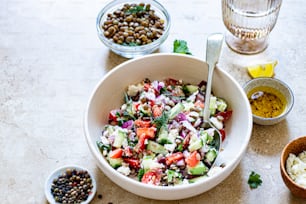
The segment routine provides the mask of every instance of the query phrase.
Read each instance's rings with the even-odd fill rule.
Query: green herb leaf
[[[96,141],[96,143],[101,153],[103,153],[104,149],[105,150],[109,151],[111,148],[109,145],[105,145],[100,141]]]
[[[139,169],[138,176],[138,180],[141,181],[143,176],[145,172],[145,170],[143,169]]]
[[[189,50],[188,45],[187,47],[187,42],[183,40],[175,40],[173,44],[173,52],[176,53],[185,54],[192,55],[192,54]]]
[[[135,6],[137,7],[132,7],[126,11],[126,13],[127,15],[134,14],[138,13],[142,11],[146,11],[145,10],[144,6]]]
[[[164,112],[163,111],[162,115],[154,119],[153,124],[155,124],[157,129],[158,132],[162,126],[163,126],[164,124],[165,126],[168,121],[168,115]]]
[[[254,189],[258,187],[258,186],[262,184],[262,180],[260,179],[260,175],[256,173],[255,173],[253,170],[249,176],[248,183],[250,187],[250,188]]]

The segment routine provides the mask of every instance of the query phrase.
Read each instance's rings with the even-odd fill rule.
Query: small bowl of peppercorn
[[[115,53],[126,58],[133,58],[149,54],[157,50],[160,46],[168,37],[171,22],[169,13],[162,4],[154,0],[132,0],[128,1],[124,0],[116,0],[108,3],[99,13],[96,21],[96,25],[98,36],[102,43]]]
[[[284,82],[278,79],[274,78],[266,77],[260,78],[255,78],[249,81],[244,85],[244,89],[246,93],[252,110],[253,118],[253,122],[260,125],[274,125],[280,122],[285,119],[292,109],[294,104],[294,95],[290,87]]]
[[[51,173],[46,181],[45,186],[45,195],[49,203],[77,203],[86,204],[90,203],[94,196],[96,192],[96,183],[93,175],[86,168],[74,165],[68,165],[58,168]]]

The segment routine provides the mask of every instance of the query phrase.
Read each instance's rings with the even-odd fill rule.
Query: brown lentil
[[[71,169],[67,168],[66,171],[57,178],[54,179],[51,186],[51,193],[54,197],[55,201],[59,203],[80,203],[86,200],[91,192],[93,187],[92,181],[88,172],[86,171],[81,170],[79,171],[75,169]]]
[[[151,9],[151,4],[138,3],[140,4],[124,4],[122,8],[116,10],[112,13],[108,13],[106,19],[101,27],[104,31],[104,37],[111,39],[114,43],[130,46],[134,46],[145,45],[150,43],[160,38],[164,31],[164,20],[159,17],[155,14],[155,10]]]

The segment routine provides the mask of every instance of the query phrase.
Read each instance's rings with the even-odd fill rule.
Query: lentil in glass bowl
[[[153,0],[132,0],[128,1],[124,0],[116,0],[108,3],[99,13],[96,21],[96,25],[98,36],[102,43],[115,53],[126,58],[133,58],[151,53],[158,49],[163,42],[167,39],[171,23],[170,16],[164,6],[157,1]]]

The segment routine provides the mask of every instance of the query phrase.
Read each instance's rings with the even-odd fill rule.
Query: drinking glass
[[[244,54],[254,54],[259,53],[266,49],[268,45],[268,38],[269,34],[272,30],[276,24],[279,12],[281,6],[282,0],[222,0],[222,13],[224,25],[226,26],[227,30],[225,37],[226,42],[229,47],[233,50],[239,53]]]

